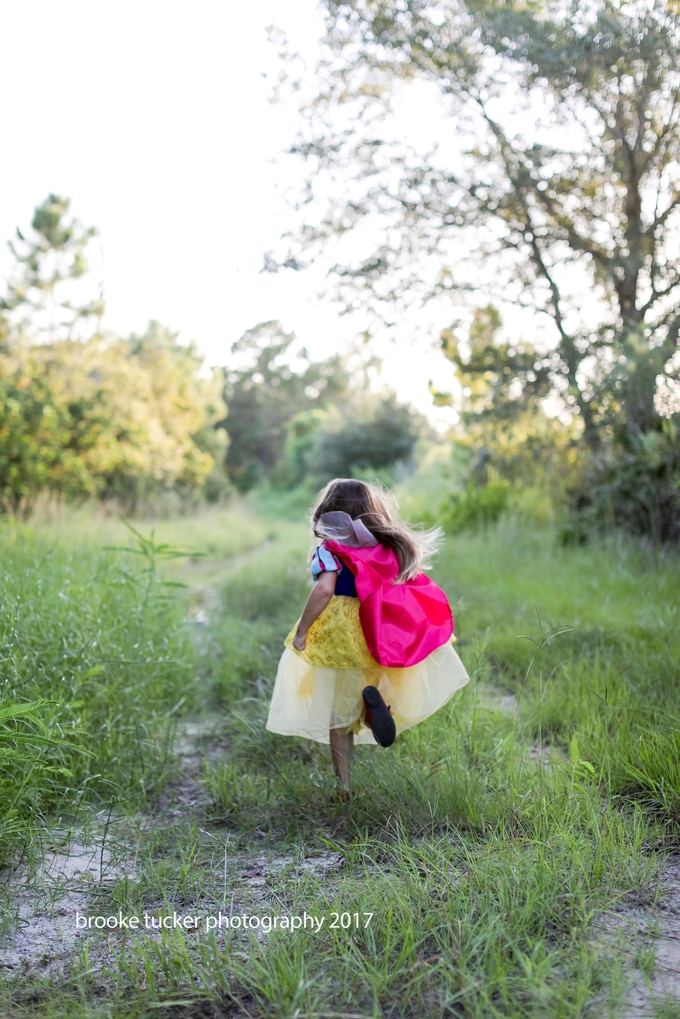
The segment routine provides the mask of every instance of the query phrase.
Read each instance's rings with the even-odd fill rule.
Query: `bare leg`
[[[353,733],[346,733],[337,729],[331,729],[329,735],[332,760],[336,775],[342,783],[345,793],[350,794],[350,763],[353,746]]]

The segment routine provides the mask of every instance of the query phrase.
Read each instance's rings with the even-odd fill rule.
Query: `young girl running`
[[[303,737],[330,744],[334,769],[348,799],[350,788],[350,757],[354,742],[391,746],[397,734],[431,716],[468,682],[468,675],[453,647],[453,619],[445,593],[422,572],[433,549],[432,535],[414,532],[393,518],[383,496],[376,488],[356,479],[334,479],[322,492],[311,514],[312,531],[321,542],[314,551],[311,570],[315,583],[297,625],[288,636],[279,665],[266,728],[275,733]]]

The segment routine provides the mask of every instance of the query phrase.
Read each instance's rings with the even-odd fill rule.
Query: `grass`
[[[267,542],[267,528],[244,513],[221,510],[191,518],[138,526],[153,539],[142,542],[123,522],[83,511],[61,511],[28,527],[7,519],[0,528],[0,553],[2,560],[0,683],[0,864],[16,849],[18,839],[30,851],[32,834],[56,814],[74,817],[82,805],[116,804],[131,810],[156,793],[172,769],[171,746],[177,718],[197,705],[196,647],[184,619],[188,601],[176,589],[196,580],[209,584],[213,571]],[[175,557],[173,549],[180,547],[201,554]],[[185,565],[181,580],[178,575],[177,563]]]
[[[643,800],[672,825],[680,818],[678,752],[680,721],[676,694],[680,655],[680,577],[675,556],[643,550],[617,537],[600,547],[565,550],[554,543],[550,531],[532,532],[509,525],[499,528],[492,540],[462,538],[447,547],[440,572],[453,601],[461,601],[461,639],[488,631],[489,662],[496,682],[522,697],[524,726],[531,736],[566,748],[573,735],[596,765],[597,779],[606,787],[608,795],[629,795]],[[550,644],[526,680],[527,642],[517,640],[517,634],[533,635],[564,623],[573,628]]]
[[[630,900],[649,904],[666,851],[676,848],[680,804],[680,728],[677,715],[680,581],[677,560],[615,537],[596,547],[562,548],[551,530],[506,520],[490,531],[448,539],[435,573],[454,606],[460,652],[474,681],[433,718],[405,734],[389,752],[359,747],[354,766],[355,799],[348,808],[337,801],[326,747],[271,735],[263,726],[281,644],[309,590],[304,558],[310,537],[289,506],[273,506],[271,494],[261,493],[248,506],[157,525],[155,541],[191,545],[209,557],[171,560],[151,574],[143,557],[101,550],[122,540],[122,523],[65,519],[57,525],[4,529],[8,647],[4,704],[27,704],[26,718],[0,720],[0,731],[18,766],[3,758],[3,789],[24,789],[14,801],[5,846],[59,814],[88,811],[115,797],[117,811],[147,811],[135,831],[140,860],[137,875],[96,889],[87,908],[100,913],[244,910],[258,916],[309,914],[327,918],[321,931],[186,933],[85,938],[62,978],[36,975],[26,984],[8,983],[3,1014],[82,1017],[215,1016],[527,1017],[624,1016],[624,992],[636,957],[653,976],[653,951],[599,934],[599,918]],[[214,732],[199,742],[196,787],[204,801],[200,813],[150,814],[175,765],[165,750],[181,713],[211,718]],[[198,642],[183,620],[208,589],[218,589]],[[374,914],[368,926],[329,927],[334,915]],[[516,697],[517,711],[499,710],[500,693]],[[538,647],[551,627],[567,630]],[[13,767],[26,781],[8,783]]]
[[[129,555],[66,542],[27,527],[7,526],[0,530],[2,562],[0,693],[0,859],[16,848],[15,839],[23,835],[29,844],[32,831],[44,824],[48,815],[76,813],[81,805],[116,801],[136,803],[152,794],[166,775],[175,714],[192,695],[192,646],[177,599],[157,574]]]

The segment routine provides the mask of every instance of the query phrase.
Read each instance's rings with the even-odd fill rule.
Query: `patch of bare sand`
[[[136,869],[134,845],[130,849],[129,833],[121,831],[121,825],[128,827],[128,819],[97,818],[102,823],[91,825],[88,830],[53,830],[38,845],[43,854],[33,868],[23,865],[13,872],[8,870],[2,875],[9,897],[10,918],[7,932],[0,940],[0,973],[15,974],[48,975],[62,967],[76,949],[77,935],[75,919],[77,912],[86,913],[91,895],[96,891],[125,877],[134,878]]]
[[[153,816],[118,817],[104,813],[93,816],[84,827],[49,831],[35,843],[39,860],[31,867],[23,864],[0,875],[9,901],[10,914],[7,933],[0,938],[0,974],[48,975],[60,971],[77,950],[79,933],[76,929],[76,913],[87,914],[89,902],[97,892],[125,877],[134,881],[137,874],[137,845],[140,833],[156,823]],[[178,762],[177,778],[162,795],[156,814],[174,820],[199,812],[207,796],[200,777],[207,746],[214,752],[213,736],[218,719],[185,722],[178,730],[175,749]]]
[[[185,722],[178,729],[175,747],[178,768],[175,781],[169,784],[152,816],[119,817],[103,814],[91,818],[86,828],[48,831],[37,844],[39,859],[30,869],[25,863],[0,875],[9,899],[11,913],[7,932],[0,940],[0,973],[9,978],[43,977],[63,973],[86,939],[94,947],[89,962],[90,970],[100,970],[105,958],[123,948],[126,939],[118,932],[87,932],[76,929],[76,913],[92,915],[91,901],[103,889],[123,878],[138,879],[138,842],[144,830],[190,818],[199,818],[209,798],[201,779],[205,761],[218,758],[224,750],[219,731],[221,720],[218,716]],[[344,864],[340,855],[332,852],[306,857],[246,852],[233,855],[228,838],[212,835],[225,850],[230,901],[197,903],[195,908],[202,916],[214,914],[219,909],[271,912],[281,887],[308,874],[327,879]],[[143,912],[157,915],[160,902],[145,905]],[[144,936],[159,940],[161,932],[143,930]],[[224,865],[216,861],[217,871]]]
[[[660,875],[649,902],[628,898],[615,910],[600,918],[596,926],[608,942],[616,940],[618,950],[627,954],[630,964],[630,986],[626,995],[621,1013],[622,1019],[654,1019],[663,1013],[663,1006],[670,1004],[676,1008],[680,1005],[680,855],[670,858]]]

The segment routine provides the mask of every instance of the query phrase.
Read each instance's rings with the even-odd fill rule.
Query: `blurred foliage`
[[[318,484],[339,473],[391,467],[410,458],[423,421],[389,395],[377,396],[369,390],[374,361],[368,347],[314,361],[276,321],[261,323],[245,333],[231,348],[231,365],[207,378],[201,373],[203,359],[194,345],[179,344],[177,335],[153,320],[144,334],[122,338],[103,333],[98,324],[104,305],[81,289],[87,273],[86,248],[96,233],[71,218],[68,201],[52,194],[36,211],[29,237],[20,233],[10,246],[17,261],[0,305],[0,507],[7,512],[28,509],[43,490],[65,497],[116,500],[130,513],[171,494],[181,504],[201,498],[219,502],[236,487],[243,492],[263,482],[290,489],[309,479]]]
[[[33,218],[33,236],[27,240],[20,234],[21,249],[12,244],[18,262],[0,309],[0,505],[5,511],[29,507],[43,489],[69,497],[115,498],[129,509],[170,488],[181,494],[204,493],[215,497],[228,488],[221,466],[227,439],[210,428],[224,413],[218,378],[201,378],[202,358],[194,345],[179,345],[176,334],[152,321],[144,334],[122,339],[95,332],[82,339],[75,331],[102,312],[100,302],[77,303],[70,298],[67,285],[77,283],[87,269],[83,250],[93,234],[68,217],[69,201],[50,195]]]
[[[443,331],[441,341],[443,353],[454,365],[461,392],[458,402],[463,428],[456,440],[473,454],[469,470],[470,476],[477,484],[486,484],[489,467],[511,482],[527,485],[551,485],[558,499],[568,484],[577,485],[583,469],[582,444],[582,428],[578,420],[562,421],[545,413],[544,403],[551,393],[550,366],[554,353],[542,355],[529,343],[510,344],[497,339],[503,322],[496,308],[489,306],[476,310],[465,344],[460,342],[451,328]],[[434,391],[436,403],[453,402],[451,395]]]
[[[309,463],[311,473],[322,484],[335,477],[359,476],[363,472],[376,472],[393,467],[396,463],[407,464],[412,460],[417,441],[426,429],[425,419],[408,406],[399,403],[394,393],[388,390],[379,395],[354,397],[327,419],[325,426],[319,430],[318,438]]]
[[[658,541],[678,541],[680,537],[680,447],[676,425],[671,421],[663,421],[661,430],[644,433],[634,432],[627,436],[625,443],[606,451],[590,464],[581,484],[573,491],[575,510],[563,533],[563,539],[568,543],[574,541],[583,542],[591,528],[602,530],[614,526],[622,527],[634,534],[650,537]]]
[[[304,349],[296,353],[293,334],[284,332],[280,322],[266,322],[250,330],[232,347],[232,354],[244,361],[243,367],[227,371],[224,395],[229,411],[222,424],[230,435],[226,461],[234,484],[244,492],[265,480],[280,488],[292,488],[308,480],[320,485],[337,476],[352,476],[358,472],[392,467],[396,463],[410,461],[418,437],[424,429],[424,419],[409,407],[398,403],[393,392],[373,393],[368,387],[372,359],[364,354],[356,365],[349,356],[335,355],[322,361],[313,361]]]
[[[444,354],[455,366],[460,395],[456,401],[461,417],[461,427],[455,438],[457,447],[467,452],[468,461],[459,478],[459,487],[441,508],[442,523],[451,532],[487,525],[497,520],[509,507],[525,516],[528,508],[519,506],[518,495],[521,490],[544,491],[557,508],[568,502],[572,490],[582,485],[587,462],[583,454],[582,429],[577,419],[565,422],[545,414],[544,405],[551,392],[549,372],[551,354],[542,355],[529,343],[510,344],[497,339],[503,323],[496,307],[487,306],[476,311],[466,338],[460,341],[451,328],[442,333],[441,344]],[[435,403],[442,405],[454,403],[453,395],[437,391],[431,383]]]
[[[309,478],[311,465],[315,459],[319,438],[327,425],[329,416],[328,411],[316,408],[315,409],[302,411],[294,415],[287,424],[282,458],[276,472],[276,480],[280,487],[290,488],[303,483]]]
[[[293,353],[294,334],[285,332],[279,321],[262,322],[246,332],[231,348],[232,355],[243,366],[225,370],[224,398],[228,408],[228,415],[221,425],[226,428],[230,439],[226,461],[231,479],[240,490],[246,491],[275,471],[280,464],[287,436],[287,428],[295,418],[304,433],[304,414],[311,423],[314,414],[346,391],[349,379],[340,357],[336,355],[318,362],[311,361],[305,349]]]
[[[540,355],[531,344],[510,344],[496,339],[503,323],[495,307],[477,309],[466,340],[460,342],[451,328],[442,333],[442,351],[455,366],[461,393],[459,404],[463,429],[456,442],[471,455],[462,477],[463,486],[441,510],[446,528],[455,531],[493,520],[515,501],[510,488],[502,489],[503,482],[546,490],[564,518],[562,538],[567,543],[587,541],[589,533],[617,527],[661,541],[676,541],[680,536],[680,446],[674,421],[660,418],[659,427],[645,432],[635,429],[624,430],[592,450],[585,442],[580,419],[563,420],[545,415],[545,402],[550,396],[549,366],[555,352]],[[454,399],[431,386],[435,400],[441,405]]]
[[[497,522],[509,506],[511,491],[510,482],[497,478],[492,478],[487,484],[481,487],[469,482],[464,490],[454,493],[450,505],[442,506],[442,524],[449,533],[456,533],[465,530],[475,530],[486,527]]]
[[[93,318],[99,321],[105,308],[101,293],[96,296],[79,294],[80,300],[74,299],[74,282],[81,280],[88,272],[86,249],[97,233],[95,227],[86,228],[69,214],[70,200],[51,193],[35,211],[31,226],[32,233],[26,238],[17,227],[16,238],[7,243],[15,260],[15,267],[8,280],[5,297],[0,297],[0,338],[7,340],[11,333],[42,342],[74,338],[79,327],[86,327]]]
[[[202,489],[214,468],[212,453],[199,447],[192,437],[223,410],[218,385],[197,375],[203,361],[194,348],[177,345],[176,336],[152,321],[145,335],[106,342],[96,336],[86,342],[66,340],[47,345],[20,348],[0,357],[0,499],[4,509],[16,509],[28,503],[44,488],[69,496],[114,497],[131,506],[159,490],[175,487],[189,492]]]

